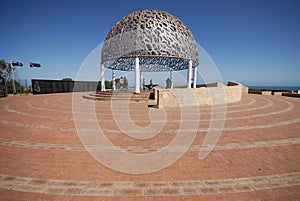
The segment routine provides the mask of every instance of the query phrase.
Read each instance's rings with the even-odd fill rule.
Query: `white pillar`
[[[192,69],[192,60],[189,60],[189,63],[187,77],[187,88],[191,88],[191,77],[192,71],[191,73]]]
[[[100,75],[101,87],[101,91],[105,91],[105,68],[103,62],[101,65],[100,71]]]
[[[140,73],[140,91],[143,91],[143,75],[141,70]]]
[[[173,89],[173,69],[171,69],[170,72],[170,80],[171,84],[170,89]]]
[[[140,70],[139,63],[139,59],[137,56],[136,58],[135,65],[136,63],[135,70],[135,93],[140,93]]]
[[[112,86],[113,90],[116,90],[116,86],[115,77],[115,71],[116,70],[112,69]]]
[[[197,67],[194,67],[193,78],[193,88],[196,88],[197,76]]]

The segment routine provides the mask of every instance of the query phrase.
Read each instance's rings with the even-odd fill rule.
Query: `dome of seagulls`
[[[105,67],[118,70],[130,71],[135,69],[135,58],[138,56],[140,65],[141,71],[159,71],[180,70],[187,69],[189,60],[193,60],[193,67],[196,67],[199,63],[198,48],[195,40],[191,32],[186,25],[173,15],[159,10],[144,10],[134,12],[123,18],[115,24],[109,32],[102,47],[101,60]]]

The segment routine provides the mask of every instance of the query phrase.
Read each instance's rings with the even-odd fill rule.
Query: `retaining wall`
[[[186,106],[209,105],[214,105],[230,103],[236,102],[240,101],[242,97],[243,87],[242,85],[228,86],[224,85],[220,87],[212,87],[190,88],[177,88],[171,89],[155,88],[155,92],[157,99],[157,104],[160,106],[175,106],[179,104]]]

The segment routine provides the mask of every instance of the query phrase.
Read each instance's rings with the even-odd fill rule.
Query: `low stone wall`
[[[300,94],[296,93],[282,93],[282,97],[283,96],[293,97],[300,98]]]
[[[272,91],[262,91],[262,95],[272,95]]]
[[[228,103],[232,103],[236,102],[241,101],[242,97],[242,95],[244,95],[248,94],[248,87],[245,87],[241,85],[236,85],[238,86],[229,86],[225,87],[226,95],[226,102]]]
[[[245,86],[242,86],[242,95],[244,96],[248,95],[249,91],[249,88]]]
[[[226,86],[224,85],[220,87],[213,87],[189,88],[177,88],[171,89],[155,88],[157,103],[160,106],[173,106],[182,105],[186,106],[209,105],[216,105],[236,102],[240,101],[242,97],[243,85]]]
[[[240,83],[232,81],[228,81],[228,82],[227,86],[231,86],[229,87],[234,86],[241,86],[242,88],[242,96],[244,96],[248,95],[249,91],[249,88],[245,86],[244,86]]]

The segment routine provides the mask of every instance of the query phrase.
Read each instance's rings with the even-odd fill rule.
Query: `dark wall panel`
[[[33,94],[39,94],[54,93],[75,92],[93,91],[97,91],[97,86],[99,86],[99,82],[78,81],[72,81],[52,80],[48,80],[32,79],[32,84]]]

